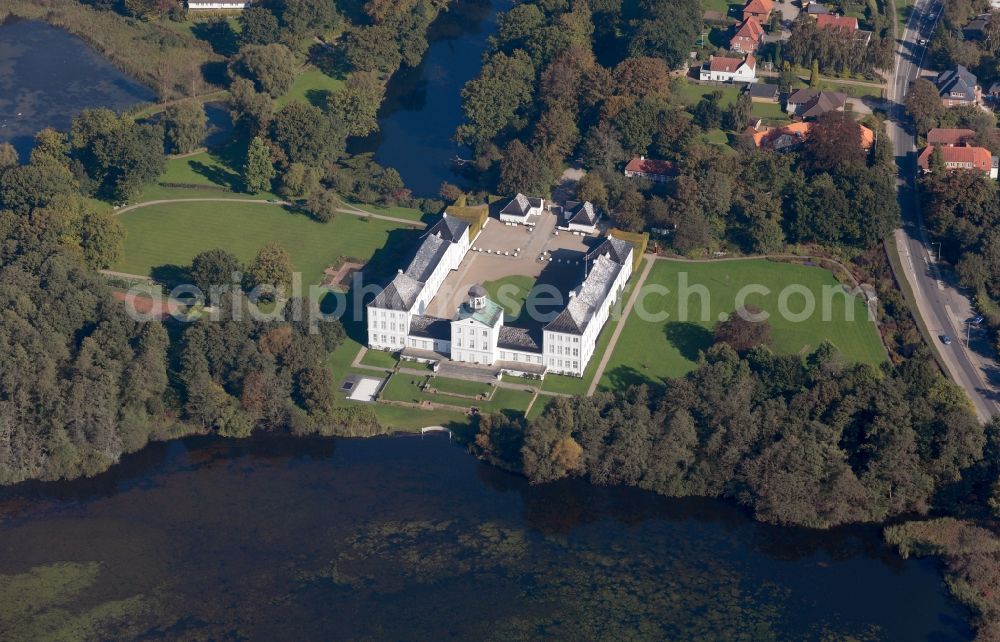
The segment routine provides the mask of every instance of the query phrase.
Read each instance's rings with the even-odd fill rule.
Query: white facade
[[[719,58],[713,58],[702,67],[699,72],[699,80],[706,81],[744,83],[753,83],[756,79],[756,65],[753,56],[747,56],[747,58],[739,61],[735,59]]]
[[[408,268],[400,271],[389,285],[368,306],[368,344],[370,348],[394,351],[408,349],[448,356],[453,361],[485,365],[498,364],[504,371],[537,374],[547,371],[581,377],[595,350],[598,337],[632,272],[634,248],[629,243],[610,237],[584,258],[588,271],[580,286],[571,293],[568,305],[554,320],[542,328],[540,336],[520,327],[504,328],[503,308],[491,301],[482,286],[474,286],[469,293],[470,297],[452,320],[425,316],[425,311],[450,271],[458,268],[471,245],[467,225],[457,234],[458,225],[445,221],[432,226]],[[437,358],[433,356],[410,353],[410,357]]]

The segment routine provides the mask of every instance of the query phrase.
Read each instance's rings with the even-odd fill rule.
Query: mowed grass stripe
[[[720,316],[734,311],[737,292],[748,284],[758,284],[771,290],[769,295],[751,294],[745,302],[770,313],[774,352],[781,354],[798,354],[814,350],[824,339],[833,343],[847,361],[877,364],[886,359],[875,324],[868,320],[866,305],[860,297],[833,296],[829,320],[822,320],[823,286],[839,287],[831,272],[820,268],[758,260],[705,263],[657,261],[646,282],[647,287],[653,284],[666,287],[670,294],[652,294],[645,299],[645,310],[652,315],[665,312],[669,315],[665,321],[643,320],[639,313],[640,301],[629,317],[600,384],[604,389],[614,389],[637,383],[660,383],[666,378],[682,376],[696,367],[699,350],[705,350],[713,344],[712,331]],[[803,285],[815,295],[816,311],[807,321],[793,322],[778,315],[778,300],[781,290],[791,285]],[[678,292],[681,273],[687,273],[688,286],[704,285],[710,293],[709,319],[702,319],[700,298],[694,294],[689,299],[688,321],[680,321]],[[788,301],[788,307],[794,314],[803,310],[803,296],[793,294]],[[846,321],[846,305],[853,307],[853,321]]]
[[[214,248],[225,248],[243,261],[250,261],[261,247],[271,241],[278,242],[289,252],[294,269],[302,273],[304,284],[320,283],[324,270],[341,256],[368,258],[385,245],[391,231],[401,227],[396,223],[375,219],[365,219],[350,215],[339,215],[330,223],[319,223],[301,214],[291,213],[278,206],[256,203],[224,202],[166,203],[133,210],[120,216],[128,232],[122,260],[114,266],[113,270],[148,276],[156,267],[171,265],[186,267],[198,253]]]

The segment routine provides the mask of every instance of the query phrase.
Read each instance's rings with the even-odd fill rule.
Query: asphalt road
[[[968,327],[965,321],[974,315],[970,301],[954,284],[954,275],[939,268],[936,257],[939,246],[930,243],[924,230],[922,216],[914,188],[916,168],[916,149],[913,131],[909,131],[903,103],[910,85],[920,74],[925,49],[918,41],[931,38],[941,7],[937,0],[917,0],[903,33],[899,34],[896,56],[896,68],[890,82],[888,96],[891,106],[891,121],[888,126],[900,171],[899,194],[904,226],[895,232],[900,261],[915,297],[919,313],[932,337],[934,346],[951,378],[963,388],[970,398],[980,419],[985,420],[1000,411],[1000,392],[996,385],[1000,380],[1000,371],[997,367],[992,346],[985,333]],[[940,340],[944,334],[953,338],[951,345],[946,345]],[[971,342],[966,345],[967,332]]]

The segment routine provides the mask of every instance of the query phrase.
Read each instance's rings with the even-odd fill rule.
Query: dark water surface
[[[106,107],[119,111],[135,104],[155,100],[154,92],[123,74],[110,62],[73,35],[39,21],[11,20],[0,25],[0,142],[11,142],[17,150],[23,163],[27,161],[35,133],[47,127],[68,131],[72,118],[85,108]]]
[[[547,635],[576,639],[810,639],[961,640],[970,637],[963,611],[948,600],[933,562],[899,559],[880,542],[877,528],[845,529],[825,533],[770,527],[752,522],[736,508],[719,502],[669,500],[635,489],[596,488],[578,481],[531,487],[521,478],[481,464],[440,436],[344,440],[268,438],[232,442],[200,438],[150,446],[104,475],[76,482],[21,485],[0,493],[0,639],[157,637],[168,639],[508,639]]]
[[[384,166],[397,168],[406,185],[416,196],[435,197],[443,181],[461,184],[463,180],[451,170],[451,159],[457,156],[469,159],[471,152],[453,141],[455,130],[463,121],[460,92],[465,83],[477,75],[481,67],[481,56],[487,47],[487,40],[496,30],[497,12],[505,11],[513,5],[512,0],[457,0],[448,11],[441,13],[428,31],[429,49],[420,65],[400,70],[391,78],[379,116],[380,132],[357,145],[356,151],[375,151],[375,161]]]

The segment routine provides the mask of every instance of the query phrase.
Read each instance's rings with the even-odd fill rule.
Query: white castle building
[[[452,319],[434,317],[424,313],[449,272],[458,268],[470,248],[469,224],[446,214],[423,235],[414,257],[368,305],[368,348],[402,352],[402,357],[430,361],[449,358],[453,361],[494,366],[510,374],[531,374],[543,376],[546,372],[582,376],[594,352],[599,333],[632,272],[634,248],[626,241],[607,236],[597,247],[582,255],[581,284],[566,293],[569,303],[551,321],[534,330],[504,324],[504,308],[490,299],[482,285],[474,285]],[[586,224],[593,218],[592,209],[580,207],[587,220],[582,221],[574,215],[578,222]],[[528,201],[519,195],[520,204],[541,207],[541,198]]]

